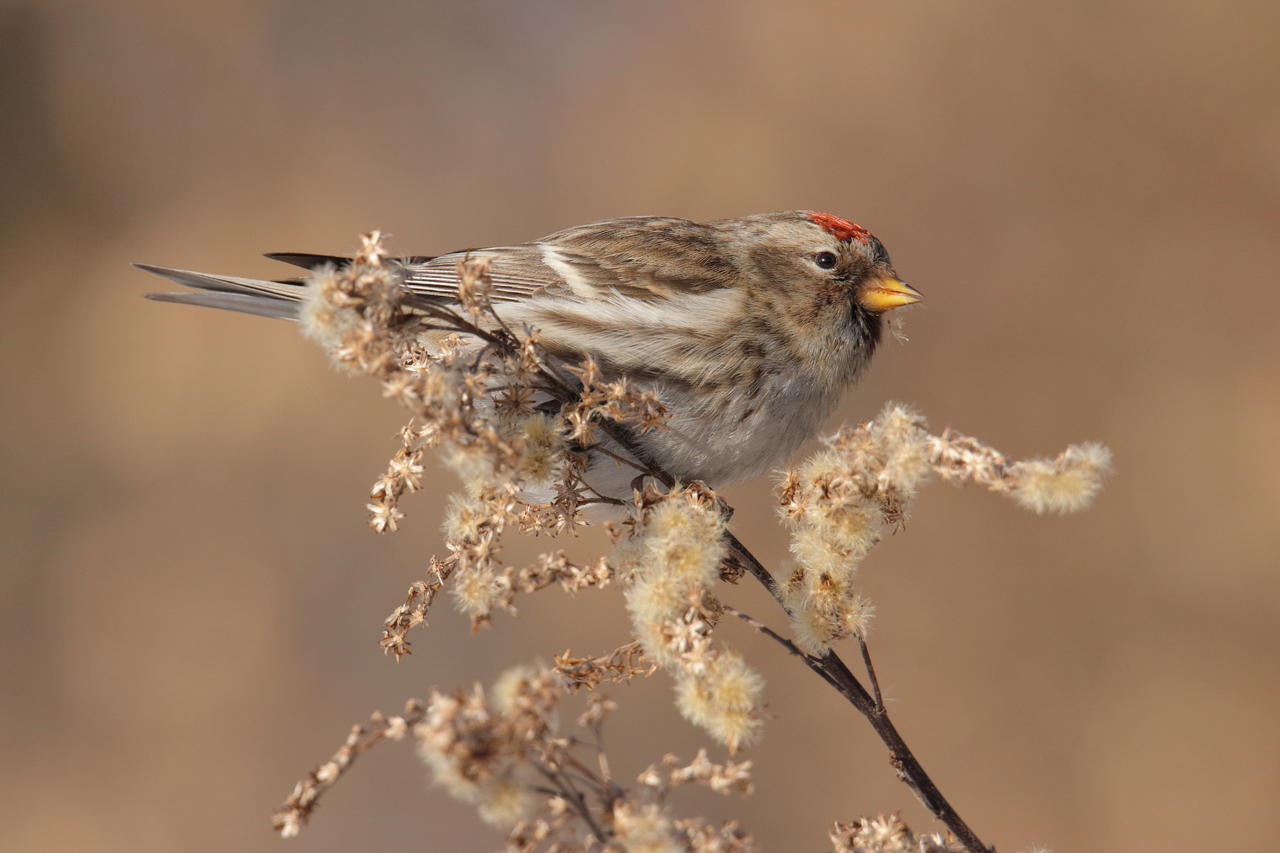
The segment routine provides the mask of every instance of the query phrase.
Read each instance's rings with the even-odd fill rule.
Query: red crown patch
[[[864,243],[871,235],[868,230],[857,224],[828,213],[811,213],[806,216],[812,221],[842,241],[857,240]]]

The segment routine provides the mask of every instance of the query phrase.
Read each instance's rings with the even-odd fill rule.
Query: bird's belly
[[[661,389],[660,393],[671,414],[666,428],[652,431],[642,440],[657,464],[682,481],[701,480],[715,487],[761,475],[782,464],[806,440],[815,434],[822,420],[830,413],[839,396],[829,383],[797,377],[772,376],[760,383],[754,391],[738,389],[719,400],[705,391]]]

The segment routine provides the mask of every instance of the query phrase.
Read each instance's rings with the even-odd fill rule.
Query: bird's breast
[[[765,474],[785,462],[804,441],[812,437],[838,401],[843,386],[834,377],[808,374],[798,368],[766,367],[749,376],[737,376],[738,381],[711,386],[668,385],[656,388],[671,414],[666,428],[652,432],[644,439],[657,464],[682,480],[702,480],[716,487]]]

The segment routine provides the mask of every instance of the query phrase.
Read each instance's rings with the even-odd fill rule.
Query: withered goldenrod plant
[[[437,781],[504,834],[507,850],[746,851],[757,849],[743,827],[675,816],[668,803],[670,790],[690,783],[742,797],[751,793],[750,761],[713,761],[704,750],[687,763],[667,754],[629,783],[614,776],[601,745],[601,725],[615,703],[597,690],[662,670],[673,679],[679,712],[734,754],[762,735],[765,688],[761,675],[715,629],[728,617],[745,621],[814,672],[867,720],[888,749],[891,765],[947,831],[919,837],[892,815],[836,824],[830,836],[835,851],[988,851],[987,847],[937,788],[894,726],[883,700],[866,640],[872,608],[854,586],[856,567],[882,537],[902,524],[919,489],[930,477],[982,485],[1036,512],[1074,512],[1090,503],[1109,464],[1108,450],[1094,443],[1070,447],[1053,459],[1013,462],[976,439],[947,430],[932,435],[922,417],[904,405],[888,404],[874,420],[826,437],[821,450],[786,473],[777,492],[781,518],[790,534],[794,567],[776,574],[758,560],[730,528],[731,509],[706,484],[678,481],[648,460],[635,436],[664,428],[665,412],[657,397],[603,371],[590,359],[548,353],[534,328],[509,329],[489,303],[492,285],[484,263],[469,259],[460,264],[460,308],[429,301],[401,286],[402,269],[385,254],[381,236],[373,232],[349,267],[314,270],[300,316],[301,329],[347,371],[370,374],[412,414],[388,468],[374,483],[369,500],[370,526],[379,533],[394,532],[402,521],[401,498],[422,487],[424,453],[433,447],[462,480],[444,521],[448,554],[431,558],[430,569],[386,619],[381,646],[397,658],[410,652],[409,631],[425,622],[434,599],[445,589],[476,628],[486,626],[495,610],[513,611],[517,596],[555,585],[571,591],[618,585],[632,622],[629,642],[601,656],[557,656],[552,667],[511,668],[488,692],[478,687],[411,701],[398,716],[375,715],[300,783],[274,817],[281,835],[297,835],[320,799],[359,754],[381,740],[412,738]],[[606,514],[613,550],[590,564],[577,564],[558,551],[544,553],[533,566],[511,566],[501,560],[501,539],[509,531],[555,537]],[[603,453],[634,469],[633,498],[626,503],[594,493],[581,476],[589,453]],[[788,627],[773,627],[722,602],[720,593],[746,576],[761,584],[777,603]],[[575,728],[561,729],[555,709],[567,695],[586,690],[588,700]],[[863,674],[856,674],[833,647],[846,638],[856,644]]]

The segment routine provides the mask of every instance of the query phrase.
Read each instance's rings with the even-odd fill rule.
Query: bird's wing
[[[444,299],[457,298],[459,263],[468,258],[489,260],[494,301],[523,301],[540,294],[589,302],[617,296],[649,302],[665,300],[681,294],[702,293],[729,285],[736,275],[733,260],[724,254],[721,234],[712,227],[682,219],[639,217],[609,220],[558,232],[534,243],[451,253],[406,266],[406,286],[422,295]]]
[[[417,263],[406,264],[403,286],[421,296],[446,301],[456,300],[460,283],[460,265],[467,260],[487,260],[492,284],[491,299],[495,302],[522,301],[543,290],[561,285],[561,277],[543,262],[541,249],[535,243],[520,246],[498,247],[449,253]]]
[[[713,226],[682,219],[657,217],[634,217],[604,221],[558,232],[541,241],[546,263],[558,271],[570,291],[584,299],[615,294],[645,301],[658,301],[682,295],[712,291],[730,285],[738,274],[732,257],[725,252],[723,233]]]

